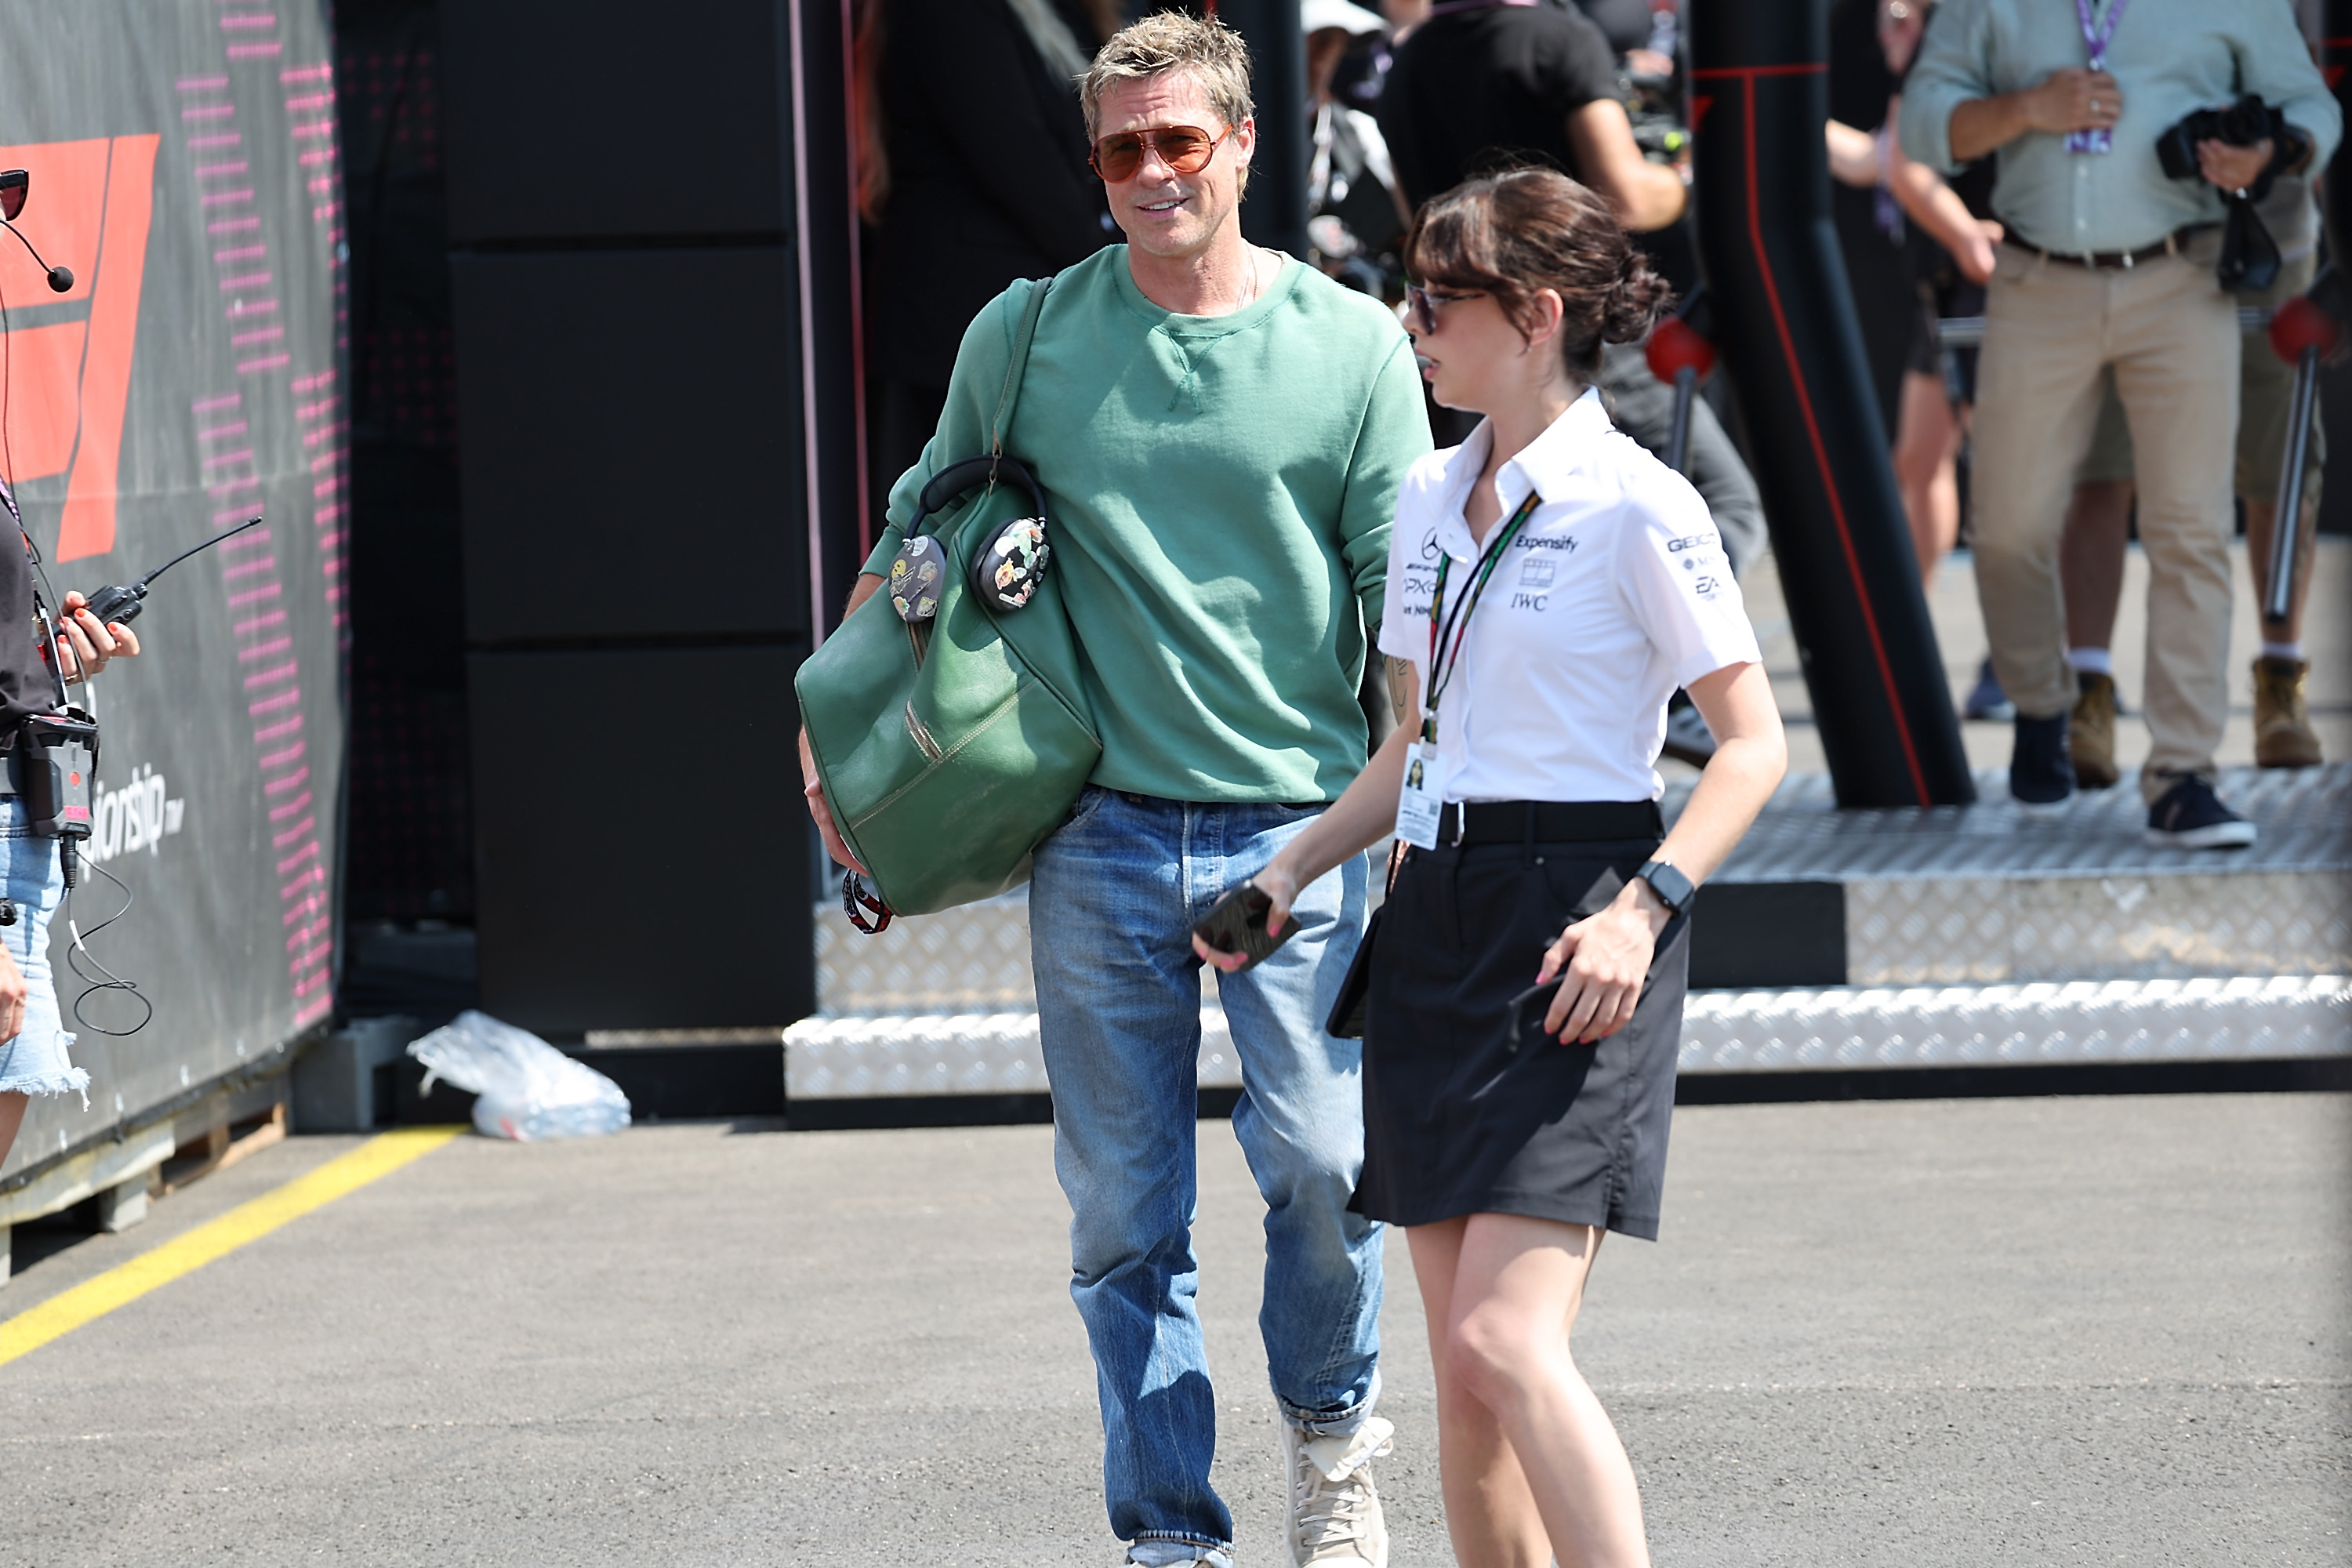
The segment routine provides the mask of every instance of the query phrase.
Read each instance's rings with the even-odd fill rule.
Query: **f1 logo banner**
[[[266,1077],[334,1012],[347,533],[344,223],[333,61],[323,5],[266,6],[218,0],[77,0],[73,5],[0,7],[0,168],[29,172],[17,229],[74,283],[60,294],[16,239],[0,234],[0,459],[57,593],[124,582],[257,511],[266,521],[160,580],[137,626],[145,651],[88,689],[103,728],[88,868],[72,915],[85,934],[131,900],[130,911],[71,956],[136,984],[138,997],[76,977],[61,916],[50,951],[75,1064],[91,1072],[90,1096],[36,1100],[0,1183],[202,1099],[207,1085]]]
[[[54,558],[64,563],[112,551],[116,530],[116,482],[152,206],[152,180],[160,135],[149,134],[28,146],[0,146],[0,167],[33,171],[43,204],[34,218],[48,240],[43,250],[90,259],[76,268],[73,289],[58,297],[23,246],[0,254],[0,300],[19,307],[49,305],[41,325],[9,326],[5,346],[8,377],[5,458],[15,483],[68,475],[65,507]]]

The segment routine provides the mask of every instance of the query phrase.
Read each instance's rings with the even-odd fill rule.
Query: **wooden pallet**
[[[225,1095],[206,1108],[213,1114],[191,1132],[186,1117],[174,1123],[179,1141],[172,1157],[150,1173],[149,1192],[152,1197],[163,1197],[212,1173],[226,1169],[262,1149],[282,1141],[288,1132],[288,1103],[280,1098],[259,1111],[233,1121],[229,1120],[230,1102]]]

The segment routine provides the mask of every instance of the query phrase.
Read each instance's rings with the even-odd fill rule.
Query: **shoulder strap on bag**
[[[1019,393],[1035,331],[1046,297],[1054,279],[1051,276],[1035,282],[1025,303],[1017,329],[997,407],[992,420],[990,456],[993,458],[1003,457],[1004,437],[1017,406]]]

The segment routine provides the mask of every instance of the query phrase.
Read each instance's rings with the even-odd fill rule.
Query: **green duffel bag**
[[[916,554],[941,568],[921,584],[894,562],[894,579],[863,603],[803,666],[794,682],[821,784],[840,836],[870,875],[876,922],[860,918],[857,879],[845,883],[845,901],[861,929],[879,930],[890,914],[924,914],[992,896],[1026,881],[1033,848],[1061,824],[1098,762],[1102,749],[1082,685],[1077,648],[1045,551],[1042,575],[1026,580],[1017,609],[974,579],[975,554],[1010,581],[1002,540],[1023,537],[1021,519],[1045,524],[1042,493],[1027,468],[1001,449],[1047,283],[1038,285],[1026,304],[994,421],[995,454],[950,464],[927,484],[907,539],[937,542]],[[929,618],[904,619],[898,600],[919,611],[936,594]]]

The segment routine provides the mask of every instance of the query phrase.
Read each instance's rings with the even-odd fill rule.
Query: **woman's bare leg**
[[[1932,583],[1937,565],[1957,539],[1958,521],[1957,458],[1963,430],[1940,376],[1908,371],[1902,381],[1894,465],[1924,585]]]
[[[5,1162],[20,1125],[29,1101],[29,1094],[13,1091],[0,1094],[0,1162]]]
[[[2060,550],[2060,568],[2069,648],[2108,648],[2119,610],[2135,489],[2134,480],[2085,480],[2076,485],[2069,500]]]
[[[1493,1413],[1466,1388],[1452,1368],[1447,1352],[1455,1278],[1467,1219],[1458,1218],[1406,1228],[1423,1302],[1436,1376],[1442,1486],[1450,1536],[1459,1568],[1545,1568],[1552,1555],[1549,1539],[1523,1472]]]
[[[1611,1421],[1571,1360],[1569,1337],[1601,1234],[1597,1228],[1512,1215],[1480,1214],[1467,1218],[1451,1293],[1444,1363],[1496,1420],[1520,1466],[1557,1559],[1568,1568],[1646,1568],[1649,1563],[1636,1479]]]

